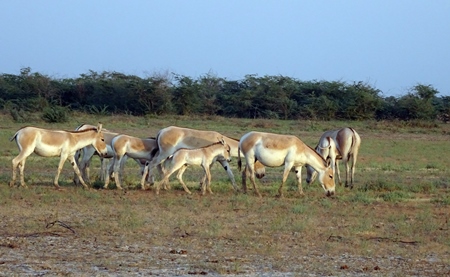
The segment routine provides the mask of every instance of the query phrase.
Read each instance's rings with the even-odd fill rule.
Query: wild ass
[[[217,142],[217,139],[222,137],[226,144],[230,146],[232,157],[238,157],[238,148],[239,140],[225,136],[215,131],[207,131],[171,126],[160,130],[157,135],[156,140],[157,140],[158,152],[152,161],[149,162],[144,171],[144,177],[148,171],[150,171],[151,176],[154,168],[171,155],[178,149],[183,148],[200,148],[211,144]],[[232,182],[233,188],[238,191],[234,176],[227,160],[219,157],[217,160],[227,172],[229,177]],[[256,175],[259,179],[263,177],[265,173],[265,167],[256,161],[255,166]],[[146,182],[143,177],[142,182]]]
[[[120,134],[113,132],[106,129],[102,130],[104,136],[105,142],[107,146],[107,155],[101,156],[98,154],[93,146],[89,145],[81,149],[76,151],[75,159],[80,170],[83,178],[88,183],[90,179],[90,173],[89,169],[91,160],[94,155],[99,155],[101,164],[100,173],[100,180],[104,181],[106,175],[108,160],[114,157],[114,152],[111,146],[111,142],[113,137],[114,137]],[[82,124],[74,130],[78,131],[95,128],[96,126],[91,125],[87,124]],[[79,180],[76,174],[74,174],[74,183],[79,185]],[[79,160],[81,156],[81,161]]]
[[[358,133],[352,128],[341,128],[341,129],[326,131],[321,137],[318,144],[315,149],[324,159],[330,159],[333,170],[333,173],[337,173],[339,185],[341,184],[341,180],[338,160],[342,160],[345,164],[346,168],[346,174],[345,187],[349,187],[349,174],[350,176],[350,187],[353,188],[355,166],[361,142],[361,139]],[[313,168],[307,166],[307,183],[312,183],[315,179],[317,175]]]
[[[219,159],[225,160],[229,163],[231,161],[230,146],[222,139],[218,142],[204,147],[193,149],[182,148],[177,150],[165,160],[162,161],[164,170],[163,177],[161,181],[156,184],[156,194],[159,194],[161,184],[169,184],[169,178],[174,172],[178,170],[177,178],[187,193],[191,194],[191,193],[182,179],[183,174],[189,165],[198,165],[202,167],[205,173],[204,180],[202,184],[202,194],[204,195],[207,189],[212,194],[210,183],[211,183],[211,176],[210,169],[214,162]]]
[[[117,136],[113,138],[111,143],[113,150],[114,154],[114,158],[110,163],[108,169],[108,174],[106,174],[104,187],[105,189],[108,187],[110,180],[110,175],[113,174],[117,188],[122,189],[121,183],[121,179],[123,172],[124,165],[128,157],[133,158],[138,163],[141,168],[141,172],[142,174],[146,162],[152,159],[155,154],[157,150],[156,140],[152,138],[143,139],[127,135],[122,134]],[[147,177],[147,173],[143,178],[145,179]],[[141,184],[143,189],[145,189],[145,186]]]
[[[26,127],[19,129],[11,139],[15,139],[20,152],[19,155],[12,160],[13,170],[10,184],[11,188],[15,183],[17,166],[19,169],[21,186],[26,187],[23,174],[26,160],[26,158],[34,152],[39,156],[48,157],[60,156],[60,160],[57,173],[54,181],[54,185],[59,188],[58,180],[65,161],[69,159],[75,172],[78,176],[83,186],[88,188],[81,175],[78,167],[74,158],[75,152],[79,149],[91,144],[99,154],[105,155],[107,150],[102,131],[102,124],[98,124],[97,128],[93,128],[81,131],[73,131],[51,130],[33,127]]]
[[[247,190],[246,183],[246,173],[247,171],[256,194],[261,197],[256,185],[254,175],[254,165],[255,161],[260,161],[264,166],[275,167],[284,165],[283,179],[278,191],[279,196],[282,197],[283,193],[282,189],[285,182],[292,167],[294,167],[298,183],[298,189],[300,194],[304,194],[301,183],[301,170],[303,165],[307,164],[311,166],[319,172],[319,180],[327,196],[335,194],[335,186],[332,169],[320,155],[296,137],[291,135],[283,135],[270,133],[256,132],[250,132],[242,136],[239,145],[240,149],[244,155],[247,169],[242,176],[244,194]],[[241,168],[241,163],[240,156],[238,156],[238,167]]]

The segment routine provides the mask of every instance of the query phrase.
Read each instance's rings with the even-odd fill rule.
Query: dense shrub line
[[[177,114],[184,115],[218,115],[228,117],[284,119],[318,119],[322,120],[339,119],[343,120],[386,119],[408,120],[413,119],[431,120],[438,119],[448,122],[450,111],[450,96],[438,97],[439,92],[430,85],[418,84],[409,89],[405,96],[393,97],[383,97],[381,91],[364,82],[349,83],[338,81],[303,81],[284,76],[265,76],[247,75],[243,80],[229,80],[208,74],[197,79],[172,73],[158,74],[144,78],[115,72],[105,72],[99,73],[91,71],[76,78],[65,78],[59,79],[32,72],[30,68],[23,68],[19,75],[0,74],[0,108],[11,113],[15,120],[20,120],[31,112],[42,112],[45,120],[53,122],[65,120],[67,111],[74,110],[97,114],[125,113],[136,115],[154,114],[159,115]]]

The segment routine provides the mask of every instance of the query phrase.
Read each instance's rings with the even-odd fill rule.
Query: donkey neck
[[[97,131],[95,130],[88,130],[80,132],[72,133],[71,134],[72,136],[75,140],[76,149],[80,149],[84,147],[92,144],[94,140],[97,133]]]
[[[308,146],[305,151],[306,153],[307,158],[307,162],[306,163],[312,167],[317,171],[323,171],[325,170],[327,165],[326,162],[321,155]]]
[[[234,157],[237,157],[238,155],[239,140],[237,139],[232,138],[224,136],[223,137],[227,145],[228,144],[230,147],[230,155]]]

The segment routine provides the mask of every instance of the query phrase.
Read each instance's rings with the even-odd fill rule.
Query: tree
[[[432,103],[432,100],[438,92],[438,91],[429,85],[418,84],[411,88],[409,93],[398,100],[398,107],[399,111],[398,115],[400,119],[406,120],[415,119],[432,119],[436,117],[436,112]]]
[[[198,94],[199,89],[198,82],[189,77],[177,75],[176,74],[175,79],[177,81],[177,85],[173,92],[174,97],[173,99],[175,108],[179,114],[184,115],[188,115],[198,113],[202,103],[200,101],[199,92]]]

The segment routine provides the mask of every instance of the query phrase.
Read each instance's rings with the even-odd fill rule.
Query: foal
[[[170,156],[162,162],[163,164],[163,177],[161,181],[156,184],[156,194],[159,194],[161,184],[168,184],[170,175],[178,170],[177,178],[187,193],[191,194],[191,193],[182,179],[182,176],[188,165],[200,165],[203,169],[205,173],[204,181],[202,183],[202,194],[204,195],[207,189],[212,195],[211,186],[210,188],[211,176],[210,169],[214,162],[220,158],[231,162],[230,150],[230,146],[222,139],[218,142],[201,148],[191,149],[181,148],[174,152],[174,154]]]

